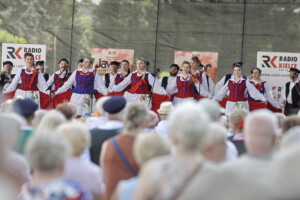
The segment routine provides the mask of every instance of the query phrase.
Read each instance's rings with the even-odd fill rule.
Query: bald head
[[[250,154],[265,156],[271,154],[274,144],[276,130],[277,126],[276,119],[275,115],[271,112],[267,110],[259,110],[251,113],[246,117],[245,122],[244,128],[245,140],[247,151]]]

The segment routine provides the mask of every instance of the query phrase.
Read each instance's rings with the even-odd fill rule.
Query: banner
[[[10,61],[12,62],[14,66],[12,72],[14,74],[21,68],[25,66],[25,60],[24,56],[26,52],[31,53],[35,56],[34,57],[35,62],[41,60],[45,61],[46,63],[46,45],[34,44],[26,44],[6,43],[2,43],[2,63],[5,61]]]
[[[105,64],[107,65],[112,61],[116,61],[120,62],[123,60],[128,60],[130,64],[130,70],[133,71],[134,54],[134,50],[128,49],[118,49],[100,48],[92,48],[91,57],[95,59],[95,65]]]
[[[174,63],[178,64],[181,67],[182,62],[184,61],[188,61],[190,62],[192,57],[197,56],[200,60],[201,64],[202,64],[205,66],[209,66],[210,63],[211,67],[207,67],[207,74],[216,84],[217,80],[217,76],[218,58],[218,52],[209,52],[189,51],[175,51],[174,56]]]
[[[300,64],[300,53],[296,53],[276,52],[257,52],[257,67],[261,69],[262,70],[262,74],[261,78],[263,81],[267,81],[268,85],[272,88],[276,99],[279,99],[281,94],[282,89],[285,85],[286,82],[290,81],[289,76],[289,69],[292,68],[298,68],[299,70]]]

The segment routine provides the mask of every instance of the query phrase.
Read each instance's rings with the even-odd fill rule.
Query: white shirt
[[[66,91],[73,85],[76,87],[76,75],[77,71],[82,71],[81,67],[80,69],[75,70],[70,77],[64,84],[63,86],[58,89],[55,93],[56,95],[62,93]],[[104,84],[104,83],[101,78],[99,74],[97,73],[95,73],[94,86],[94,88],[96,88],[100,90],[98,91],[105,95],[107,93],[107,89]],[[90,69],[87,71],[91,72],[94,70]]]
[[[286,98],[286,88],[285,86],[282,90],[281,98],[280,99],[280,103],[283,103],[285,101],[290,104],[292,104],[292,95],[291,95],[293,87],[295,86],[295,84],[299,82],[298,79],[294,82],[292,81],[290,81],[289,92],[288,96]]]
[[[169,129],[168,120],[161,120],[154,129],[156,133],[158,133],[160,135],[168,137],[170,134]]]
[[[167,94],[166,90],[158,83],[160,82],[156,80],[155,79],[156,79],[152,74],[148,72],[143,72],[147,74],[148,74],[148,82],[152,87],[154,85],[153,90],[153,92],[158,94],[165,95]],[[129,74],[120,84],[116,85],[113,86],[111,90],[113,92],[119,92],[124,90],[127,86],[131,84],[131,77],[133,73],[137,73],[138,78],[139,77],[143,75],[143,74],[144,73],[140,74],[136,71],[134,72]],[[154,81],[154,79],[155,81],[155,84]]]
[[[124,127],[124,123],[122,121],[112,120],[108,120],[107,122],[98,126],[97,128],[104,130],[109,130],[120,129]]]

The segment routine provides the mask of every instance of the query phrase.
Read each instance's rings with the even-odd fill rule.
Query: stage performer
[[[278,101],[275,99],[271,89],[266,82],[261,80],[261,69],[260,69],[256,67],[252,69],[251,68],[250,74],[251,72],[251,79],[249,82],[254,85],[259,92],[264,95],[267,100],[267,104],[266,104],[263,102],[254,98],[248,93],[248,98],[250,112],[251,111],[259,109],[269,108],[271,110],[275,112],[282,112],[281,107]]]
[[[49,79],[47,82],[48,89],[48,93],[55,93],[59,88],[63,86],[66,81],[68,80],[72,73],[70,70],[70,68],[69,61],[65,58],[61,58],[58,63],[59,67],[59,70],[54,73]],[[56,108],[57,105],[64,102],[64,101],[68,101],[69,103],[72,93],[71,86],[67,91],[57,95],[51,100],[51,105],[49,101],[50,107],[51,108]]]
[[[233,78],[230,78],[225,84],[213,98],[213,100],[221,101],[222,100],[226,97],[226,103],[225,112],[226,115],[230,115],[235,108],[244,108],[249,111],[248,97],[247,95],[248,93],[252,96],[251,97],[261,101],[265,103],[266,105],[266,100],[265,96],[258,91],[249,81],[244,79],[242,76],[242,69],[241,71],[242,66],[236,65],[232,67],[233,71]],[[228,92],[229,94],[227,98],[226,96],[227,94]]]
[[[198,57],[196,56],[195,56],[191,58],[191,63],[190,61],[191,67],[191,72],[193,76],[194,77],[198,79],[198,80],[202,85],[204,89],[210,93],[210,97],[214,96],[215,88],[215,84],[211,78],[206,74],[204,65],[202,65]],[[199,99],[199,94],[198,97]]]
[[[137,70],[127,76],[122,82],[117,85],[113,86],[109,93],[114,92],[118,92],[123,91],[126,87],[131,86],[124,94],[124,96],[129,103],[139,101],[145,102],[151,108],[156,111],[159,107],[161,102],[170,100],[170,98],[167,94],[166,90],[160,86],[159,82],[156,77],[155,77],[150,73],[146,71],[146,67],[144,59],[137,59],[136,64]]]
[[[299,82],[299,78],[298,78],[300,71],[299,69],[295,68],[290,68],[289,73],[290,81],[286,83],[284,88],[282,90],[280,101],[281,104],[284,105],[284,114],[286,115],[290,115],[295,114],[296,109],[293,109],[293,103],[295,106],[296,100],[295,98],[293,101],[292,94],[292,90],[293,90],[295,85]],[[294,88],[297,89],[299,88]]]
[[[90,58],[86,57],[84,59],[82,68],[79,68],[73,72],[69,79],[65,82],[63,86],[59,88],[55,93],[54,91],[54,97],[68,90],[73,86],[72,92],[73,92],[71,97],[70,102],[71,103],[75,104],[77,107],[77,118],[81,117],[85,112],[90,112],[93,110],[89,110],[91,105],[93,101],[93,96],[96,91],[95,89],[97,85],[97,87],[100,91],[101,93],[105,95],[107,91],[107,90],[103,82],[98,73],[95,72],[95,70],[91,69],[93,62],[94,61]]]
[[[201,83],[199,83],[198,79],[191,76],[191,66],[189,62],[188,61],[184,61],[182,65],[182,72],[178,75],[176,77],[173,81],[168,84],[166,91],[170,94],[174,94],[173,103],[175,105],[185,100],[195,99],[195,90],[199,95],[199,86],[200,88],[200,96],[204,98],[205,98],[209,95],[209,91],[205,90]]]
[[[36,101],[39,105],[43,104],[44,100],[40,98],[40,94],[41,92],[46,93],[47,86],[43,74],[39,71],[35,69],[34,62],[34,58],[33,54],[29,53],[25,53],[25,60],[26,66],[18,71],[8,88],[4,91],[4,97],[5,99],[5,95],[12,97],[22,96],[24,98],[31,98]]]
[[[10,84],[11,83],[13,78],[14,78],[15,74],[13,74],[11,73],[13,68],[13,63],[10,61],[7,61],[3,62],[3,71],[0,72],[0,98],[2,95],[2,91],[6,89]]]

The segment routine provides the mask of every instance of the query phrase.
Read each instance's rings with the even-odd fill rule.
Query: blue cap
[[[296,68],[290,68],[289,72],[293,71],[297,73],[300,73],[300,70]]]
[[[126,105],[126,99],[122,96],[112,96],[112,97],[105,101],[103,105],[103,110],[106,112],[110,114],[114,114],[118,113],[122,111]]]
[[[239,67],[243,68],[243,62],[242,61],[238,61],[238,62],[233,63],[232,67]]]
[[[24,99],[17,99],[13,104],[13,110],[17,113],[25,117],[28,116],[32,115],[37,110],[39,106],[38,105],[35,101],[30,98],[26,98]]]

